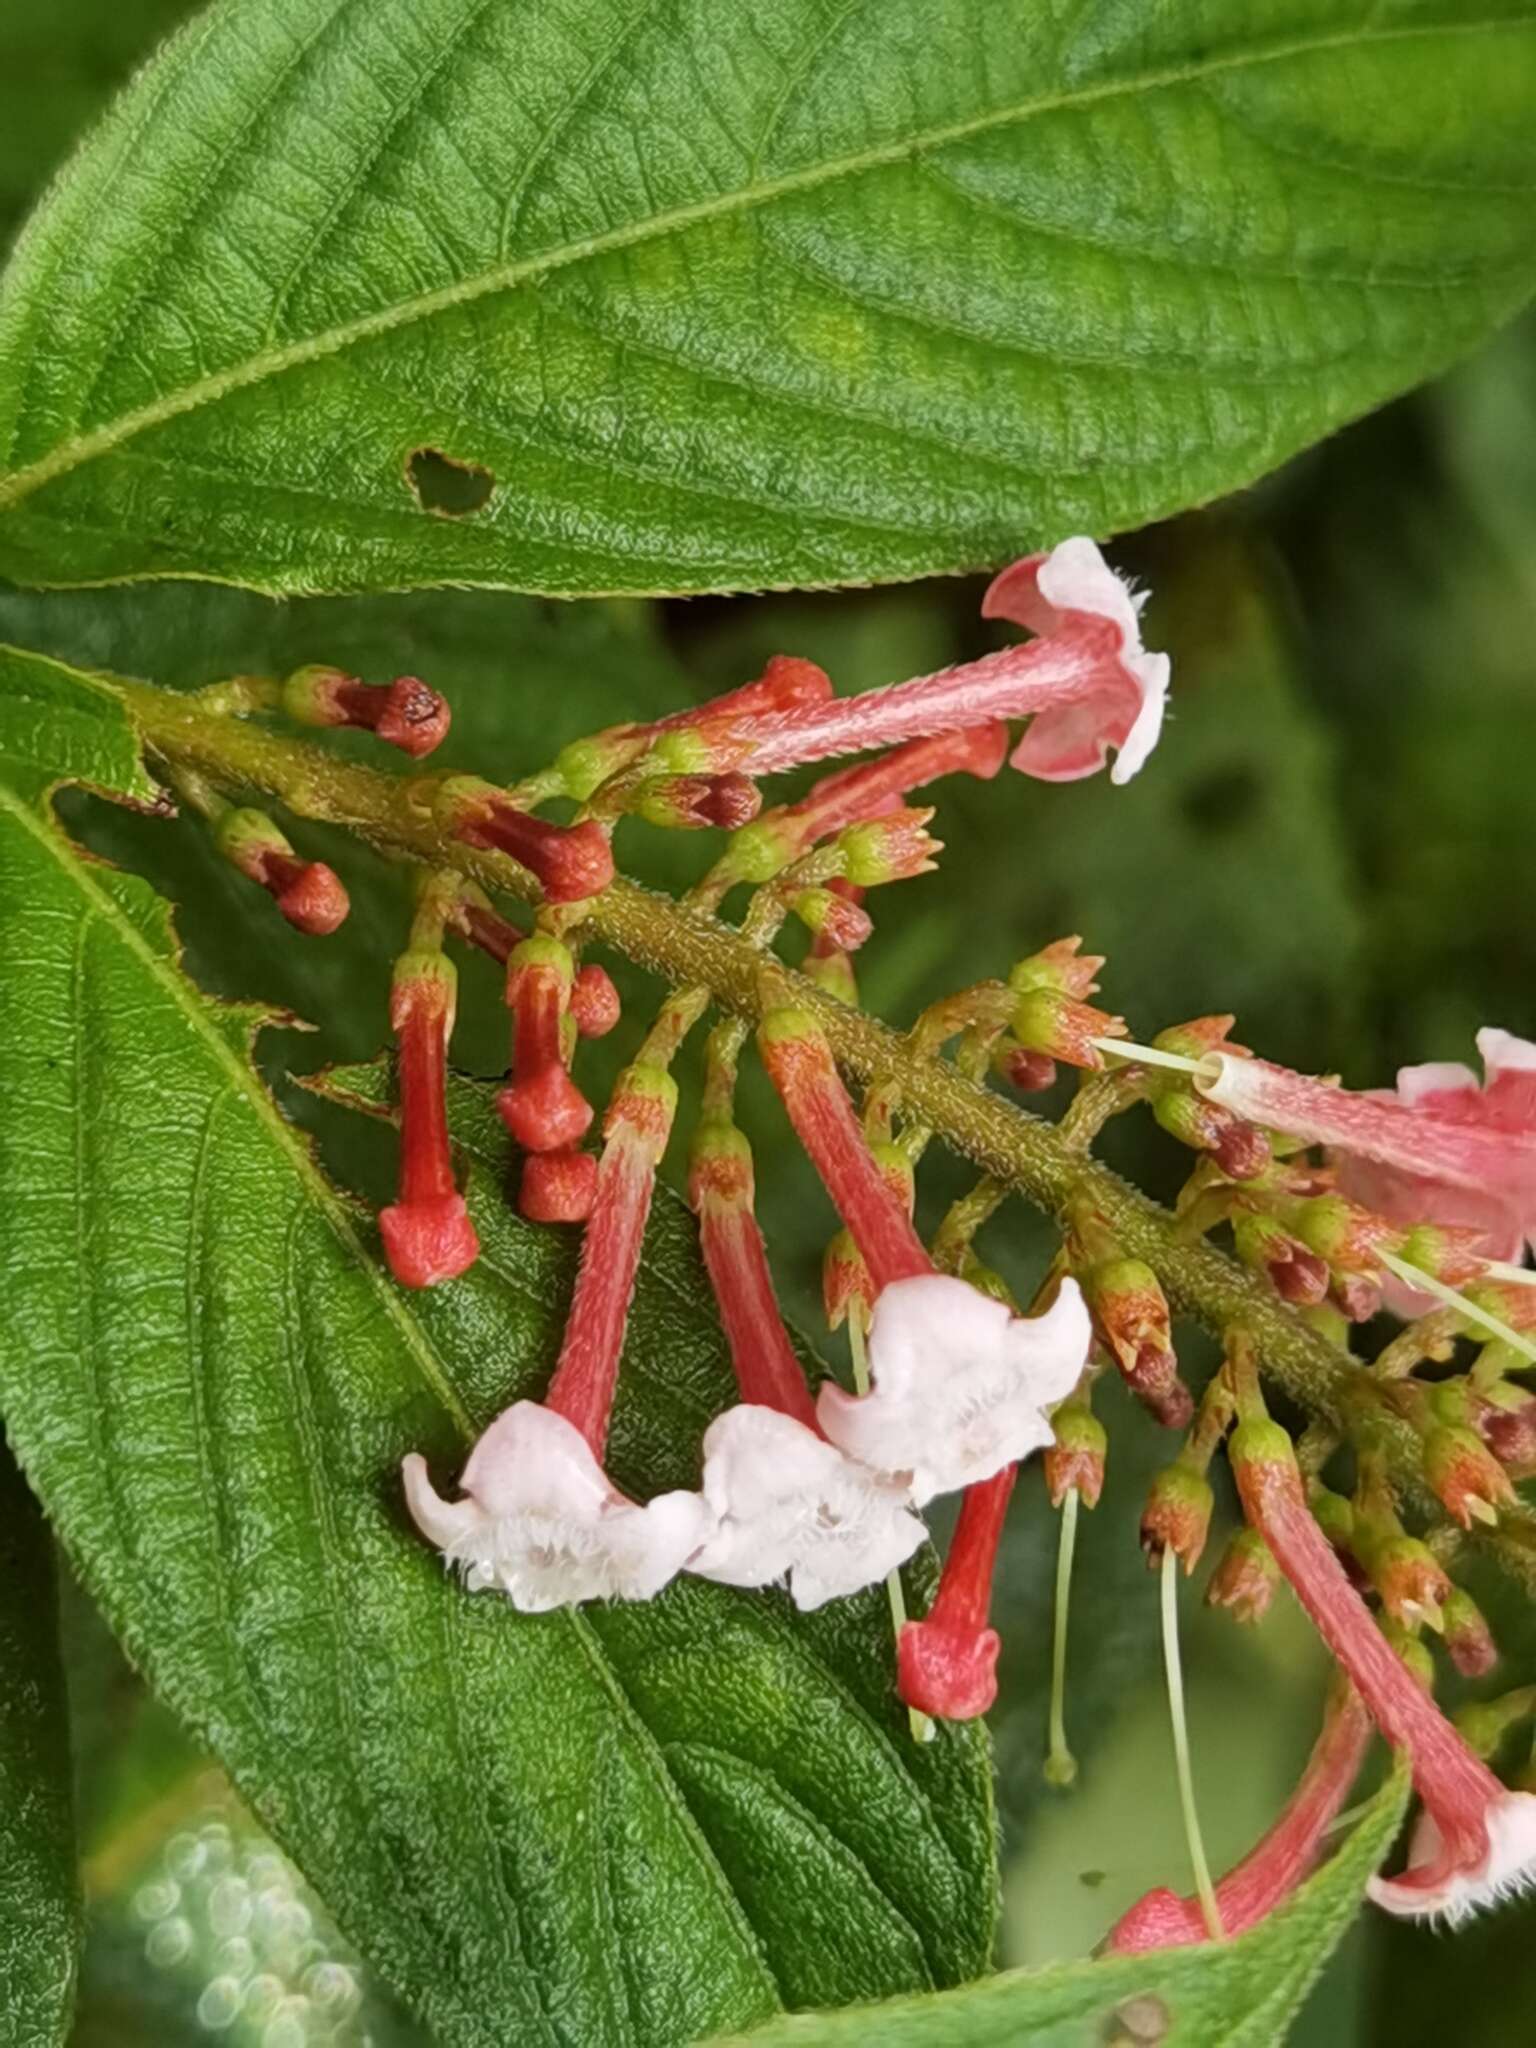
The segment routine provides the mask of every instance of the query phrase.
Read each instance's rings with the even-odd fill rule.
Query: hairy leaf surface
[[[352,1936],[445,2041],[669,2045],[763,2018],[784,2005],[822,2004],[959,1981],[985,1965],[996,1893],[984,1742],[960,1730],[919,1751],[893,1708],[888,1620],[874,1594],[803,1625],[782,1600],[689,1583],[654,1604],[528,1619],[458,1588],[405,1523],[396,1475],[403,1451],[422,1447],[446,1480],[473,1434],[515,1393],[538,1390],[556,1347],[574,1247],[510,1213],[490,1159],[472,1164],[469,1193],[486,1252],[473,1277],[422,1300],[395,1290],[364,1241],[369,1228],[323,1178],[252,1072],[246,1055],[257,1012],[215,1008],[180,975],[165,909],[139,881],[79,860],[37,795],[71,731],[75,772],[120,788],[136,774],[131,736],[107,694],[52,664],[13,654],[0,662],[0,702],[34,707],[0,729],[13,773],[0,801],[0,1025],[10,1052],[3,1085],[6,1329],[0,1341],[0,1395],[18,1453],[93,1593],[157,1689],[209,1744]],[[706,1417],[727,1397],[727,1372],[685,1215],[669,1204],[658,1215],[637,1300],[613,1455],[620,1482],[644,1493],[691,1476]]]
[[[0,1438],[0,2021],[9,2048],[61,2048],[69,2036],[81,1935],[81,1909],[72,1808],[67,1706],[57,1630],[57,1603],[52,1546],[39,1510]]]
[[[1409,1784],[1401,1768],[1381,1790],[1345,1846],[1284,1908],[1236,1941],[1006,1973],[952,1993],[772,2024],[749,2037],[754,2048],[845,2048],[877,2040],[881,2048],[1079,2048],[1092,2041],[1118,2048],[1277,2048],[1319,1971],[1360,1909],[1365,1880],[1384,1857],[1401,1818]],[[741,2036],[715,2048],[747,2048]]]
[[[190,24],[119,102],[30,227],[0,294],[0,572],[45,583],[195,573],[287,592],[474,580],[553,592],[720,589],[894,578],[988,562],[1067,531],[1120,529],[1222,493],[1451,360],[1525,300],[1533,281],[1536,29],[1518,0],[1124,0],[1070,8],[979,0],[561,0],[224,0]]]

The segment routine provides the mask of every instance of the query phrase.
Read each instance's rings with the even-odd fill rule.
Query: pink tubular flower
[[[561,1354],[544,1403],[517,1401],[493,1422],[478,1441],[461,1476],[466,1499],[450,1503],[437,1496],[420,1456],[407,1456],[403,1469],[408,1506],[418,1526],[465,1575],[470,1590],[498,1587],[524,1612],[538,1612],[596,1597],[650,1598],[677,1573],[713,1531],[713,1517],[699,1494],[666,1493],[642,1507],[619,1493],[601,1466],[627,1316],[657,1167],[675,1108],[675,1086],[661,1069],[634,1065],[622,1076],[609,1109],[606,1142]]]
[[[1112,745],[1119,751],[1111,779],[1123,784],[1140,768],[1159,736],[1169,673],[1168,657],[1142,651],[1135,598],[1089,539],[1076,538],[1017,564],[996,579],[984,599],[983,614],[1027,625],[1041,637],[949,669],[856,697],[758,717],[723,717],[696,730],[703,748],[677,767],[745,767],[754,775],[777,772],[805,762],[1018,717],[1031,717],[1031,728],[1011,756],[1014,767],[1045,780],[1075,779],[1101,768]]]
[[[301,669],[289,677],[283,687],[282,706],[289,716],[306,725],[331,728],[348,727],[374,731],[379,739],[418,759],[437,748],[449,730],[451,715],[446,699],[418,678],[406,676],[384,685],[370,685],[333,668],[317,666]]]
[[[396,1279],[406,1286],[422,1288],[463,1273],[478,1257],[479,1241],[453,1177],[445,1103],[446,1053],[454,1018],[457,973],[442,953],[422,952],[404,954],[395,967],[391,1001],[391,1024],[397,1039],[401,1118],[401,1149],[398,1199],[379,1218],[387,1260]]]
[[[860,1462],[902,1479],[919,1506],[936,1494],[983,1480],[1053,1440],[1042,1410],[1072,1390],[1086,1361],[1091,1332],[1077,1283],[1068,1280],[1045,1316],[1020,1318],[964,1281],[935,1272],[902,1199],[865,1141],[821,1030],[809,1013],[782,1007],[766,1013],[758,1035],[764,1063],[871,1276],[876,1295],[868,1345],[872,1392],[855,1398],[829,1382],[818,1397],[818,1419],[826,1437]]]
[[[996,1667],[1001,1642],[997,1632],[988,1625],[992,1578],[1005,1517],[1018,1469],[1012,1464],[965,1491],[934,1603],[922,1621],[905,1623],[898,1638],[898,1691],[906,1705],[939,1718],[961,1720],[977,1718],[989,1711],[997,1694]]]
[[[577,1144],[592,1123],[593,1110],[569,1075],[562,1046],[562,1027],[573,983],[574,967],[569,950],[558,940],[540,935],[524,940],[509,957],[505,997],[514,1014],[513,1079],[497,1096],[497,1110],[515,1140],[530,1152],[564,1151]]]
[[[1341,1681],[1330,1698],[1321,1731],[1298,1785],[1280,1817],[1254,1848],[1215,1888],[1222,1928],[1229,1939],[1249,1930],[1283,1904],[1311,1871],[1321,1853],[1328,1830],[1355,1781],[1371,1737],[1372,1723],[1352,1688]],[[1201,1943],[1210,1939],[1199,1901],[1158,1888],[1137,1901],[1113,1928],[1104,1945],[1106,1953],[1141,1953],[1156,1949]]]
[[[1389,1742],[1406,1753],[1424,1809],[1411,1843],[1408,1868],[1395,1880],[1374,1879],[1369,1890],[1376,1902],[1399,1916],[1459,1919],[1536,1881],[1536,1794],[1509,1792],[1472,1751],[1406,1670],[1382,1635],[1309,1510],[1289,1438],[1275,1425],[1263,1420],[1241,1422],[1230,1443],[1231,1461],[1248,1521],[1262,1533],[1289,1584]]]
[[[1536,1046],[1500,1031],[1484,1030],[1477,1035],[1488,1078],[1481,1090],[1467,1068],[1442,1065],[1404,1069],[1395,1091],[1346,1091],[1262,1061],[1211,1053],[1207,1070],[1194,1078],[1201,1093],[1249,1120],[1336,1150],[1342,1187],[1376,1213],[1396,1220],[1472,1226],[1486,1232],[1489,1257],[1516,1256],[1523,1239],[1536,1231]]]
[[[752,1162],[746,1139],[731,1125],[706,1121],[696,1138],[690,1180],[691,1198],[699,1216],[702,1250],[736,1371],[741,1401],[713,1421],[704,1439],[703,1495],[719,1527],[688,1567],[696,1574],[737,1586],[762,1586],[784,1577],[797,1606],[806,1611],[872,1583],[906,1560],[924,1539],[923,1523],[908,1509],[902,1489],[843,1455],[820,1435],[812,1400],[780,1315],[753,1206]]]

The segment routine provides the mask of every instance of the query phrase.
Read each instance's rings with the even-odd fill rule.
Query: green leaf
[[[0,1344],[0,1396],[20,1457],[93,1595],[154,1687],[211,1747],[351,1937],[442,2038],[458,2043],[674,2044],[795,2006],[959,1981],[985,1965],[996,1900],[986,1746],[974,1731],[949,1731],[929,1750],[911,1745],[891,1687],[889,1624],[877,1594],[801,1623],[783,1601],[688,1582],[653,1604],[527,1619],[455,1585],[404,1521],[397,1462],[415,1446],[446,1471],[506,1399],[538,1387],[552,1362],[574,1249],[562,1235],[520,1223],[488,1166],[472,1164],[468,1191],[486,1253],[472,1277],[422,1298],[396,1291],[363,1240],[368,1231],[277,1113],[246,1058],[258,1012],[214,1007],[180,975],[165,909],[138,880],[78,860],[47,810],[0,792],[0,1007],[7,1326]],[[704,1421],[727,1395],[727,1369],[685,1214],[660,1204],[637,1297],[611,1460],[620,1482],[644,1492],[693,1474]],[[105,693],[80,678],[76,718],[100,721],[92,779],[126,778],[132,739]],[[39,788],[59,743],[41,712],[6,729],[23,790]],[[66,671],[16,654],[0,659],[0,702],[56,694]]]
[[[286,592],[481,581],[554,592],[694,590],[895,578],[989,562],[1064,531],[1120,529],[1225,492],[1462,353],[1523,302],[1533,284],[1536,28],[1516,0],[1487,0],[1474,20],[1450,0],[1206,0],[1007,10],[976,0],[764,0],[758,4],[489,0],[224,0],[187,28],[117,104],[25,235],[0,297],[0,572],[48,583],[194,573]]]
[[[1338,1854],[1281,1910],[1236,1941],[1000,1974],[955,1992],[849,2011],[787,2020],[713,2045],[718,2048],[799,2048],[831,2048],[877,2040],[882,2048],[1074,2048],[1098,2040],[1117,2048],[1275,2048],[1322,1966],[1358,1912],[1366,1879],[1384,1857],[1400,1821],[1408,1793],[1407,1772],[1399,1766]]]
[[[5,2040],[13,2048],[56,2048],[69,2037],[82,1928],[70,1781],[67,1709],[57,1630],[57,1599],[52,1548],[43,1518],[0,1439],[0,2006]]]

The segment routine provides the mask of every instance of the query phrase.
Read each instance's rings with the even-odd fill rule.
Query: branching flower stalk
[[[1160,1571],[1176,1760],[1204,1933],[1220,1939],[1224,1912],[1200,1848],[1183,1714],[1173,1588],[1203,1555],[1214,1498],[1206,1471],[1224,1441],[1250,1525],[1211,1574],[1208,1602],[1257,1624],[1283,1575],[1387,1738],[1406,1752],[1425,1808],[1406,1872],[1373,1894],[1394,1913],[1466,1912],[1536,1875],[1536,1801],[1505,1789],[1434,1708],[1421,1629],[1437,1630],[1463,1673],[1486,1672],[1499,1654],[1485,1618],[1452,1576],[1459,1528],[1487,1542],[1536,1591],[1536,1531],[1513,1482],[1536,1467],[1536,1395],[1515,1376],[1536,1360],[1536,1303],[1517,1258],[1536,1233],[1536,1047],[1497,1030],[1480,1034],[1486,1081],[1458,1068],[1406,1069],[1395,1090],[1361,1094],[1269,1064],[1233,1041],[1231,1016],[1201,1016],[1140,1043],[1093,1002],[1103,961],[1065,938],[932,1005],[903,1039],[859,1010],[851,960],[874,929],[864,893],[927,871],[941,848],[910,796],[942,773],[1016,770],[1048,782],[1137,772],[1158,742],[1169,663],[1141,649],[1137,600],[1088,541],[1071,541],[996,578],[983,610],[1034,630],[1035,640],[890,689],[841,700],[815,665],[777,658],[758,679],[671,719],[594,734],[509,791],[467,775],[383,777],[266,729],[260,719],[359,725],[419,756],[447,726],[448,706],[415,680],[383,692],[322,668],[277,686],[241,680],[192,698],[117,684],[154,760],[282,906],[302,863],[250,795],[350,828],[425,876],[395,992],[403,1141],[400,1199],[380,1221],[391,1269],[408,1286],[450,1283],[478,1250],[453,1174],[443,1094],[454,991],[447,936],[504,960],[514,1054],[497,1108],[526,1157],[519,1205],[532,1220],[585,1224],[578,1278],[558,1364],[543,1401],[517,1400],[478,1439],[448,1500],[414,1454],[402,1471],[411,1516],[473,1591],[495,1589],[527,1612],[596,1599],[649,1599],[682,1571],[744,1589],[781,1585],[803,1610],[886,1580],[896,1626],[897,1689],[915,1718],[971,1719],[991,1707],[1000,1639],[989,1623],[993,1575],[1019,1470],[1038,1452],[1062,1524],[1049,1776],[1070,1779],[1062,1708],[1067,1594],[1077,1507],[1098,1500],[1106,1435],[1088,1403],[1105,1369],[1185,1444],[1155,1478],[1140,1520],[1147,1561]],[[602,1467],[650,1195],[677,1109],[674,1056],[712,1005],[724,1013],[711,1036],[689,1185],[739,1396],[705,1431],[700,1489],[632,1501]],[[808,1389],[780,1315],[732,1098],[749,1036],[843,1225],[823,1268],[828,1321],[850,1323],[857,1387]],[[571,1068],[581,1040],[616,1021],[612,984],[580,955],[599,939],[661,975],[669,988],[606,1111],[600,1159],[582,1145],[593,1112]],[[638,888],[615,868],[614,832],[627,821],[732,834],[706,879],[678,903]],[[1247,1915],[1278,1903],[1349,1787],[1351,1747],[1345,1744],[1233,1891]],[[1090,1156],[1105,1123],[1139,1109],[1195,1157],[1173,1216],[1127,1187]],[[976,1254],[976,1236],[1012,1191],[1052,1213],[1062,1239],[1030,1314]],[[964,1495],[936,1596],[922,1617],[905,1618],[896,1571],[923,1539],[922,1508],[948,1491]],[[913,1222],[916,1168],[936,1135],[982,1169],[927,1249]],[[1174,1348],[1173,1309],[1194,1312],[1222,1337],[1227,1361],[1197,1402]],[[759,778],[795,764],[877,749],[872,759],[826,774],[800,802],[761,814]],[[1374,1372],[1350,1354],[1347,1331],[1387,1302],[1411,1323]],[[999,1092],[1048,1087],[1064,1064],[1082,1077],[1076,1106],[1052,1127]],[[1260,1373],[1309,1412],[1303,1459],[1264,1408]],[[810,934],[809,974],[787,967],[772,948],[791,918]],[[497,910],[498,891],[532,906],[527,935]],[[1327,1468],[1347,1444],[1353,1496],[1333,1490]],[[739,883],[754,891],[738,926],[720,915]],[[538,815],[553,796],[576,801],[574,820]],[[1230,1229],[1236,1262],[1205,1240]]]

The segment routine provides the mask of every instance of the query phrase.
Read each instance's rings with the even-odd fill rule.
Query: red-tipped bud
[[[323,863],[302,861],[272,819],[253,807],[226,811],[215,829],[215,844],[231,864],[270,894],[282,915],[295,928],[309,935],[329,935],[345,920],[350,907],[346,890],[332,869]]]
[[[519,1211],[528,1221],[544,1223],[582,1222],[590,1215],[596,1188],[597,1160],[591,1153],[571,1149],[530,1154],[523,1164],[519,1187]]]
[[[530,1152],[563,1151],[575,1146],[592,1123],[593,1110],[566,1070],[562,1025],[574,974],[572,957],[562,942],[541,934],[523,941],[509,958],[506,991],[515,1019],[512,1082],[497,1095],[497,1110],[515,1140]]]
[[[810,887],[797,892],[791,906],[795,915],[829,948],[852,953],[865,943],[873,929],[873,920],[857,901],[837,891],[820,887]]]
[[[282,709],[299,723],[319,727],[350,727],[374,731],[380,739],[417,759],[431,753],[448,733],[451,715],[446,699],[418,678],[406,676],[384,685],[370,685],[333,668],[313,665],[294,672],[283,685]]]
[[[1107,1433],[1085,1401],[1071,1399],[1059,1405],[1051,1418],[1055,1439],[1043,1452],[1043,1470],[1053,1507],[1060,1507],[1069,1491],[1076,1491],[1085,1507],[1091,1510],[1098,1504],[1104,1482],[1107,1447]]]
[[[1466,1530],[1476,1521],[1491,1525],[1497,1521],[1499,1509],[1515,1502],[1515,1490],[1506,1471],[1475,1432],[1464,1428],[1443,1426],[1432,1429],[1424,1441],[1423,1460],[1426,1479],[1450,1515]]]
[[[464,1272],[478,1256],[478,1238],[453,1179],[446,1114],[446,1051],[453,1024],[457,981],[452,964],[439,952],[411,952],[402,956],[395,966],[391,996],[391,1025],[397,1039],[401,1141],[398,1199],[379,1216],[386,1257],[396,1280],[410,1287],[426,1287]]]
[[[1329,1192],[1299,1204],[1290,1218],[1300,1239],[1342,1273],[1375,1275],[1378,1269],[1377,1251],[1396,1242],[1400,1234],[1397,1226],[1349,1201],[1342,1195]]]
[[[1263,1537],[1256,1529],[1242,1528],[1230,1538],[1208,1581],[1205,1598],[1208,1605],[1227,1609],[1237,1623],[1247,1626],[1258,1624],[1267,1614],[1280,1579],[1279,1566]]]
[[[837,841],[844,860],[844,875],[857,887],[871,887],[911,878],[932,870],[941,845],[925,829],[933,814],[932,808],[904,808],[846,829]]]
[[[1536,1474],[1536,1397],[1512,1387],[1499,1389],[1500,1398],[1481,1405],[1476,1414],[1477,1429],[1490,1449],[1512,1476],[1522,1478]]]
[[[1055,1085],[1058,1075],[1056,1063],[1049,1055],[1023,1047],[1010,1038],[1005,1038],[993,1053],[993,1069],[1000,1077],[1022,1092],[1041,1092]]]
[[[750,779],[736,772],[718,775],[686,774],[653,777],[637,787],[630,808],[649,823],[667,829],[702,829],[716,827],[734,830],[754,820],[761,807],[761,793]]]
[[[440,799],[449,831],[467,844],[500,850],[532,872],[551,903],[579,902],[605,888],[614,876],[614,863],[607,835],[594,819],[570,826],[555,825],[515,806],[501,789],[473,778],[459,777],[444,783]]]
[[[1454,1585],[1443,1607],[1443,1635],[1447,1651],[1458,1672],[1466,1678],[1480,1678],[1490,1673],[1498,1663],[1498,1649],[1485,1616],[1470,1595]]]
[[[824,702],[834,694],[832,682],[824,670],[808,659],[787,655],[772,655],[758,678],[701,705],[678,711],[647,726],[631,729],[640,737],[650,740],[665,732],[672,732],[724,718],[770,715]]]
[[[1218,1105],[1177,1085],[1156,1091],[1152,1099],[1153,1114],[1162,1127],[1183,1144],[1211,1155],[1230,1180],[1242,1181],[1256,1178],[1268,1168],[1272,1155],[1265,1133]]]
[[[1055,942],[1014,965],[1008,976],[1009,986],[1019,994],[1042,990],[1060,994],[1080,1003],[1097,991],[1097,972],[1105,964],[1103,956],[1082,955],[1080,951],[1082,941],[1079,936],[1071,936]]]
[[[1452,1589],[1451,1581],[1433,1554],[1420,1540],[1404,1535],[1391,1535],[1382,1540],[1366,1540],[1362,1560],[1389,1616],[1401,1625],[1413,1629],[1425,1624],[1438,1631],[1442,1625],[1442,1608]],[[1357,1519],[1356,1552],[1361,1553],[1363,1525]]]
[[[1216,1049],[1241,1057],[1247,1056],[1248,1048],[1232,1043],[1228,1035],[1235,1021],[1231,1014],[1214,1014],[1194,1019],[1180,1025],[1169,1027],[1158,1033],[1152,1042],[1156,1048],[1197,1061]]]
[[[1234,1239],[1239,1258],[1253,1270],[1264,1270],[1281,1298],[1296,1306],[1314,1306],[1326,1298],[1331,1280],[1326,1260],[1289,1233],[1275,1218],[1262,1211],[1242,1211],[1233,1218]]]
[[[1140,1539],[1149,1567],[1159,1568],[1166,1552],[1171,1550],[1188,1575],[1192,1573],[1206,1545],[1215,1498],[1206,1477],[1189,1466],[1175,1463],[1155,1474],[1141,1516]]]
[[[569,996],[569,1012],[582,1038],[597,1038],[605,1035],[615,1027],[621,1016],[621,1001],[618,990],[608,973],[600,965],[590,963],[581,967],[574,977]]]
[[[1111,1258],[1092,1265],[1080,1279],[1100,1339],[1117,1364],[1129,1387],[1166,1426],[1183,1426],[1192,1412],[1192,1399],[1179,1376],[1167,1302],[1154,1272],[1139,1259]]]
[[[1011,1031],[1021,1047],[1081,1069],[1102,1070],[1105,1061],[1093,1041],[1100,1038],[1125,1036],[1124,1020],[1076,1000],[1044,988],[1022,994],[1011,1017]]]

